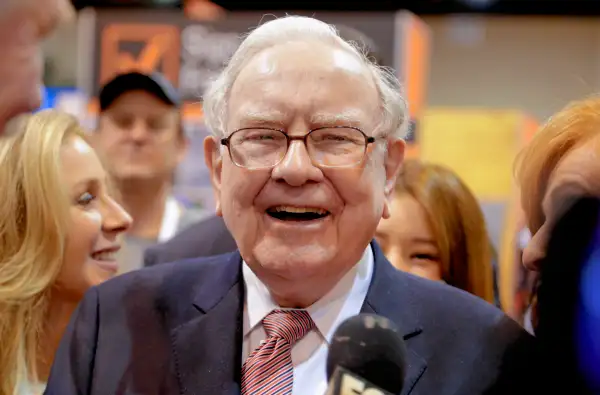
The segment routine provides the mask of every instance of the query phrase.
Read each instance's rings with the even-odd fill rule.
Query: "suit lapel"
[[[199,282],[195,296],[189,319],[171,331],[171,337],[176,371],[180,386],[180,394],[197,395],[197,389],[202,388],[202,393],[211,394],[239,394],[239,386],[241,370],[242,326],[244,296],[243,283],[241,279],[241,258],[239,253],[234,253],[220,266],[213,266]]]
[[[372,241],[371,245],[374,253],[374,269],[373,278],[363,306],[360,312],[378,314],[387,317],[397,324],[406,344],[408,357],[408,364],[404,384],[403,395],[409,395],[427,368],[427,362],[414,349],[412,339],[420,335],[423,330],[415,311],[411,307],[413,301],[409,292],[402,282],[404,276],[400,273],[389,263],[376,243]]]
[[[195,389],[203,388],[203,393],[228,395],[239,394],[241,369],[242,331],[244,289],[241,272],[241,258],[238,252],[230,254],[220,263],[207,269],[206,275],[199,279],[191,311],[181,324],[171,331],[171,336],[176,372],[182,395],[196,395]],[[361,312],[377,314],[388,317],[397,324],[406,343],[408,354],[408,368],[406,374],[403,395],[409,395],[427,368],[427,362],[412,348],[412,339],[422,334],[422,328],[415,311],[411,307],[413,301],[410,294],[402,283],[404,276],[398,273],[383,255],[377,244],[372,242],[375,260],[373,278]]]

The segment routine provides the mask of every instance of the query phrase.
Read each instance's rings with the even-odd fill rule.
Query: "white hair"
[[[214,135],[221,137],[226,135],[225,127],[227,118],[228,98],[233,85],[238,76],[247,63],[258,54],[264,50],[274,46],[294,41],[317,40],[344,49],[357,56],[364,62],[372,76],[380,96],[382,113],[380,123],[377,128],[385,136],[400,138],[405,138],[408,131],[409,117],[407,103],[402,93],[401,85],[391,69],[377,65],[369,59],[357,43],[343,40],[334,26],[310,17],[287,16],[264,23],[252,31],[244,40],[234,54],[223,71],[211,85],[204,96],[204,111],[205,123]]]

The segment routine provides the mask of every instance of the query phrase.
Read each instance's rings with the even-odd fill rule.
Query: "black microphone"
[[[401,393],[403,387],[406,368],[406,348],[403,340],[395,324],[387,318],[372,314],[360,314],[344,321],[336,330],[330,345],[327,361],[327,377],[329,381],[328,395],[388,395],[396,395]]]
[[[539,371],[544,376],[540,381],[540,393],[547,391],[577,394],[600,394],[600,313],[600,298],[597,290],[600,286],[600,200],[594,197],[584,197],[579,198],[570,204],[552,228],[546,250],[546,257],[541,261],[538,292],[536,336],[544,364]]]

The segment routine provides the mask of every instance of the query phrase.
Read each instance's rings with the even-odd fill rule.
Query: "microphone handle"
[[[367,380],[338,365],[329,381],[328,389],[325,395],[395,395],[376,386]]]

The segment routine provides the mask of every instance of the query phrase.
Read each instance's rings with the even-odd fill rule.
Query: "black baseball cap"
[[[102,87],[99,94],[100,111],[104,111],[108,109],[115,100],[125,93],[138,90],[145,91],[153,95],[165,103],[176,107],[180,107],[180,99],[177,91],[169,81],[160,73],[145,74],[138,72],[131,72],[120,74],[116,76]]]

